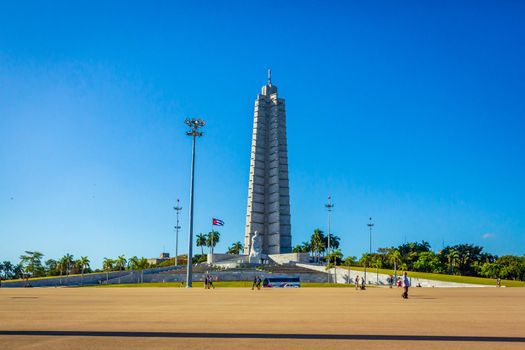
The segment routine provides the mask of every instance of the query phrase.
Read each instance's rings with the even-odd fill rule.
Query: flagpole
[[[214,246],[213,248],[214,242],[214,227],[213,222],[214,224],[214,220],[212,217],[212,223],[211,227],[212,229],[210,233],[211,235],[211,246],[212,256],[214,252]]]

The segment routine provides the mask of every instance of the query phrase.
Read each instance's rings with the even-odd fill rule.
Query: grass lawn
[[[155,282],[153,283],[145,283],[123,284],[98,285],[94,286],[84,286],[87,288],[109,288],[146,287],[176,287],[180,288],[184,285],[180,282]],[[214,285],[218,288],[251,288],[252,284],[252,281],[220,281],[218,282],[214,282]],[[302,288],[326,288],[330,287],[341,288],[354,287],[350,284],[318,283],[304,283],[304,282],[300,284]],[[193,282],[193,288],[204,288],[203,282]]]
[[[441,281],[461,283],[479,284],[486,285],[495,285],[496,283],[495,279],[476,277],[450,275],[430,273],[416,272],[410,272],[409,270],[408,275],[409,277]],[[501,280],[501,285],[508,287],[525,287],[525,281]],[[379,273],[384,274],[394,275],[394,270],[384,269],[378,269]],[[371,274],[373,276],[376,272],[376,268],[367,268],[367,274]],[[350,269],[356,271],[363,271],[363,267],[352,266]],[[403,271],[398,269],[397,273],[399,277]],[[339,268],[347,270],[345,269],[347,268],[341,267]]]

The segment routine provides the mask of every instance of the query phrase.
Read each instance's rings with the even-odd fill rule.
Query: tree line
[[[459,244],[446,247],[435,253],[427,241],[405,243],[396,247],[379,248],[375,253],[365,253],[358,259],[353,256],[344,257],[340,249],[341,240],[338,236],[330,234],[330,242],[331,252],[328,251],[328,236],[319,229],[315,229],[309,240],[293,247],[293,252],[300,253],[308,253],[314,261],[320,264],[325,262],[329,266],[339,265],[352,266],[364,266],[378,269],[382,268],[456,275],[506,279],[515,280],[525,280],[525,255],[521,257],[512,255],[497,256],[484,251],[482,247],[471,244]],[[152,267],[145,258],[132,257],[128,259],[122,254],[116,258],[104,258],[102,270],[91,270],[90,261],[86,255],[76,259],[72,254],[66,254],[58,259],[50,259],[43,261],[44,254],[37,251],[26,251],[20,258],[20,262],[16,264],[6,261],[0,263],[0,279],[9,279],[51,276],[67,276],[71,274],[80,274],[107,271],[139,270]],[[210,254],[220,239],[219,231],[212,231],[207,234],[200,233],[196,238],[196,245],[201,248],[201,254],[196,254],[193,258],[192,263],[206,262],[204,247],[208,247]],[[228,249],[227,254],[241,254],[244,248],[241,242],[235,242]],[[173,258],[154,266],[165,266],[173,264]]]
[[[343,255],[339,248],[340,244],[340,237],[330,234],[330,243],[331,251],[328,253],[328,237],[319,229],[315,229],[309,240],[293,247],[292,251],[298,253],[309,253],[317,263],[328,262],[329,266],[337,265],[370,267],[378,269],[382,268],[456,275],[507,279],[525,281],[525,255],[520,257],[512,255],[498,256],[484,251],[483,247],[471,244],[459,244],[446,247],[435,253],[428,242],[410,242],[394,247],[379,248],[375,253],[363,253],[360,259],[350,255],[343,260]]]
[[[19,263],[15,264],[9,261],[4,261],[0,263],[0,279],[8,280],[9,279],[16,279],[51,276],[68,276],[74,274],[82,274],[96,272],[104,272],[128,270],[141,270],[151,267],[146,258],[139,258],[136,256],[126,259],[124,255],[120,255],[116,259],[108,258],[104,258],[102,270],[98,269],[94,270],[90,267],[90,260],[86,255],[76,259],[69,253],[58,259],[48,259],[43,261],[44,254],[38,251],[25,251],[25,254],[21,255]]]

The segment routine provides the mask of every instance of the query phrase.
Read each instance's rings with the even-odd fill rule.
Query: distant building
[[[153,258],[147,259],[148,263],[151,265],[159,264],[160,263],[165,261],[170,260],[170,254],[166,252],[162,252],[159,258]]]

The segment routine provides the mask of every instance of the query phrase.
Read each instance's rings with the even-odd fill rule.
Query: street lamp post
[[[372,223],[372,219],[370,216],[369,221],[370,222],[366,225],[369,227],[369,260],[372,253],[372,229],[374,225],[374,223]],[[364,273],[365,283],[366,285],[366,270],[367,264],[365,263]]]
[[[179,231],[181,227],[179,224],[179,214],[182,209],[182,208],[180,205],[180,201],[181,200],[177,199],[177,205],[173,208],[176,212],[176,226],[174,227],[176,231],[176,237],[175,256],[175,266],[178,266],[178,245]]]
[[[328,196],[328,203],[324,205],[327,209],[328,213],[328,244],[327,251],[329,256],[331,248],[330,235],[331,237],[330,228],[330,223],[331,225],[330,218],[331,220],[330,216],[332,209],[334,206],[335,205],[331,203],[331,196]],[[330,282],[330,273],[328,273],[328,282]],[[328,260],[327,262],[329,266],[330,261]],[[335,260],[334,262],[334,267],[335,265]]]
[[[185,134],[192,137],[192,156],[191,175],[190,196],[189,219],[189,232],[188,247],[187,268],[186,287],[191,289],[192,285],[192,264],[193,232],[193,219],[194,197],[194,185],[195,163],[195,150],[196,138],[202,136],[204,133],[199,131],[199,128],[203,127],[205,124],[204,120],[198,119],[192,118],[194,119],[186,119],[185,124],[190,127],[190,130]]]

